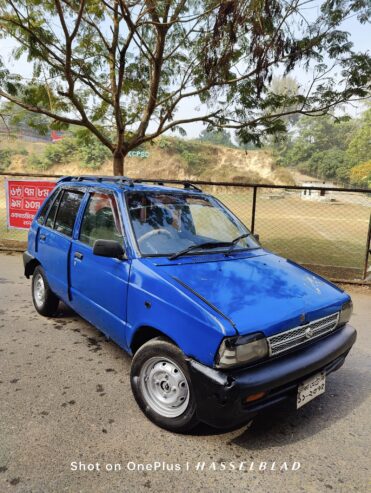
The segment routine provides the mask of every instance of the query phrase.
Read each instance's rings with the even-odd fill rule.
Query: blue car
[[[222,428],[234,427],[245,423],[263,409],[286,399],[298,408],[325,391],[327,375],[341,366],[356,339],[356,332],[348,323],[353,308],[349,295],[333,284],[293,262],[265,250],[254,236],[219,200],[186,183],[183,188],[167,187],[160,183],[133,180],[123,177],[81,177],[61,178],[34,218],[28,237],[28,250],[24,254],[25,275],[32,278],[32,295],[35,308],[43,316],[54,316],[61,300],[133,356],[131,370],[131,385],[137,403],[148,418],[161,427],[177,432],[187,432],[200,422]]]

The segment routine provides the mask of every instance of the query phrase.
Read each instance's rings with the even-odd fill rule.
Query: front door
[[[98,239],[105,239],[116,240],[123,244],[122,226],[116,200],[113,194],[109,193],[93,192],[89,196],[83,215],[79,232],[72,244],[70,260],[71,290],[71,305],[82,316],[123,347],[126,348],[125,334],[126,330],[126,306],[130,264],[129,260],[122,260],[97,256],[93,254],[93,244]]]

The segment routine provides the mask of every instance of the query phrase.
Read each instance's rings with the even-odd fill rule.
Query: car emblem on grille
[[[311,329],[310,327],[306,329],[304,333],[305,337],[308,339],[309,339],[313,336],[313,332],[312,327]]]
[[[302,313],[300,316],[300,321],[302,325],[305,321],[305,313]]]

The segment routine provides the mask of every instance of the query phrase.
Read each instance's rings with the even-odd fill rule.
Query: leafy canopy
[[[371,154],[371,107],[358,118],[354,119],[345,118],[340,120],[331,115],[327,115],[316,118],[302,117],[289,134],[276,148],[278,155],[278,164],[289,167],[296,167],[309,175],[325,179],[334,179],[344,183],[349,183],[363,186],[368,184],[368,174],[363,174],[367,168]]]
[[[310,0],[196,0],[42,0],[0,0],[0,35],[14,40],[17,46],[13,54],[18,60],[32,65],[32,77],[27,79],[16,73],[2,60],[0,64],[0,96],[24,109],[50,118],[55,128],[65,128],[72,124],[87,129],[114,154],[114,173],[123,173],[123,157],[132,149],[169,130],[184,132],[183,124],[201,121],[211,128],[237,130],[238,141],[258,143],[261,137],[285,129],[288,114],[324,115],[337,104],[366,96],[370,88],[371,62],[368,54],[354,52],[348,33],[341,30],[342,22],[350,16],[356,16],[360,22],[367,22],[371,13],[369,0],[322,0],[319,15],[313,16],[311,7],[319,4]],[[268,89],[274,72],[287,74],[299,67],[308,72],[309,85],[295,92]],[[181,104],[184,110],[182,115],[177,111]]]

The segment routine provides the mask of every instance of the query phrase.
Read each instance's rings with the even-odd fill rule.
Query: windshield
[[[127,199],[129,213],[139,250],[143,255],[158,256],[171,256],[192,246],[189,254],[228,251],[233,240],[242,235],[246,235],[248,231],[239,220],[235,217],[216,200],[210,196],[183,193],[145,192],[130,192]],[[252,236],[248,236],[239,240],[234,247],[234,251],[241,249],[255,248],[259,246]],[[201,245],[207,243],[225,243],[220,245],[212,245],[198,249],[193,245]]]

